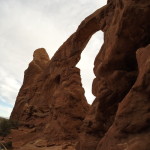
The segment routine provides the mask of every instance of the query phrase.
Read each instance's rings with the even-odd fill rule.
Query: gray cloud
[[[24,71],[27,67],[32,58],[33,51],[38,48],[42,47],[46,48],[47,51],[51,57],[65,40],[75,31],[82,20],[98,8],[106,3],[106,0],[96,0],[94,1],[88,0],[38,0],[0,0],[0,16],[1,20],[0,27],[0,67],[0,116],[4,115],[8,117],[12,108],[3,105],[5,103],[9,105],[14,105],[17,94],[22,83]],[[99,32],[93,36],[85,50],[82,55],[82,60],[77,64],[81,69],[81,73],[83,80],[83,84],[86,90],[86,96],[90,104],[94,98],[91,93],[91,88],[92,78],[94,78],[92,71],[94,58],[100,47],[103,41],[102,33]],[[88,63],[91,62],[91,64]]]

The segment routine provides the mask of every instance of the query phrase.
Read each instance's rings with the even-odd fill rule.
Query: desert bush
[[[10,132],[11,126],[9,120],[3,118],[2,120],[1,118],[0,125],[0,136],[5,136],[9,134]]]
[[[9,120],[11,127],[11,129],[18,129],[19,126],[19,122],[15,120]]]
[[[5,150],[3,149],[12,150],[13,146],[12,148],[12,141],[7,141],[9,142],[0,142],[0,150]]]
[[[7,141],[9,142],[4,143],[5,147],[9,150],[12,148],[12,141]]]
[[[6,136],[10,133],[11,129],[15,129],[18,128],[19,125],[17,121],[13,121],[8,119],[2,118],[0,118],[0,136]]]

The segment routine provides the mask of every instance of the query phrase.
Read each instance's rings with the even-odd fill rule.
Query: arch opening
[[[77,67],[81,70],[80,71],[82,85],[85,91],[85,96],[87,100],[87,101],[90,105],[94,101],[95,97],[92,93],[92,86],[93,80],[95,77],[93,70],[94,66],[94,62],[96,57],[99,52],[101,47],[104,42],[104,33],[102,31],[98,31],[92,36],[90,40],[81,54],[81,58],[77,65],[75,66]]]

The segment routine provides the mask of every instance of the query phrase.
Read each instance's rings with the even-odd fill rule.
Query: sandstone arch
[[[43,129],[45,138],[50,140],[48,142],[56,142],[70,139],[74,140],[78,139],[78,136],[81,131],[79,142],[77,146],[77,150],[101,150],[113,148],[115,150],[124,148],[126,142],[129,144],[132,150],[132,146],[139,147],[136,145],[130,145],[132,139],[137,144],[136,139],[133,138],[136,133],[140,140],[143,134],[146,140],[147,138],[146,131],[149,131],[149,122],[148,117],[149,109],[143,104],[145,104],[142,100],[145,98],[144,93],[147,100],[149,90],[148,86],[145,82],[149,76],[145,76],[148,72],[147,68],[144,68],[142,73],[141,71],[144,64],[148,64],[148,61],[142,61],[143,59],[148,60],[148,59],[143,53],[141,58],[138,56],[138,63],[137,65],[136,52],[139,48],[144,47],[150,43],[150,24],[147,20],[150,14],[150,2],[147,0],[130,1],[124,0],[109,0],[107,5],[97,11],[85,19],[80,25],[76,32],[60,47],[51,60],[44,65],[44,69],[36,70],[38,73],[32,82],[31,77],[28,81],[33,83],[30,88],[28,85],[23,85],[17,99],[16,104],[11,116],[12,119],[18,119],[31,125],[35,124],[38,129]],[[94,72],[96,76],[93,83],[93,93],[96,97],[96,98],[87,115],[88,106],[84,96],[84,91],[81,84],[80,73],[79,69],[75,67],[80,58],[80,54],[85,47],[92,35],[99,30],[104,31],[104,43],[100,51],[95,60]],[[132,120],[132,116],[141,116],[143,111],[146,114],[143,121],[135,121],[131,124],[126,122],[125,116],[130,120]],[[137,101],[135,96],[140,93],[142,94],[141,99]],[[39,68],[34,61],[32,63],[35,69]],[[132,104],[128,110],[128,104],[131,99],[132,100]],[[148,54],[149,46],[145,48],[146,53]],[[129,133],[124,137],[124,131]],[[142,105],[141,109],[137,103],[138,102]],[[25,76],[32,76],[32,74],[25,74]],[[26,110],[23,113],[20,109]],[[43,116],[44,118],[44,122],[41,121]],[[146,92],[142,89],[146,87]],[[144,143],[149,144],[147,140]],[[119,102],[121,104],[118,109]],[[133,107],[135,111],[131,111]],[[82,125],[81,129],[78,127]],[[29,91],[35,91],[32,93]],[[34,124],[32,121],[34,118]],[[148,100],[147,105],[149,106]],[[143,49],[141,51],[144,53]],[[30,70],[30,65],[28,69]]]
[[[31,128],[35,128],[37,132],[33,135],[33,139],[42,135],[42,138],[47,139],[49,143],[57,143],[61,142],[65,140],[69,140],[73,141],[77,139],[80,131],[80,127],[87,112],[89,107],[86,100],[84,96],[84,89],[82,88],[80,76],[80,70],[74,66],[79,61],[81,52],[84,48],[92,35],[101,28],[103,29],[104,27],[103,23],[99,24],[97,20],[104,17],[103,15],[104,7],[103,9],[98,10],[92,15],[86,18],[81,24],[77,30],[59,49],[50,61],[49,57],[44,49],[37,49],[34,53],[34,58],[25,72],[24,81],[17,98],[15,106],[11,115],[11,119],[17,120],[24,126]],[[44,132],[38,132],[42,130]]]

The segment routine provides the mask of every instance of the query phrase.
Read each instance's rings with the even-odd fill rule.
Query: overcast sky
[[[32,60],[32,56],[35,49],[43,47],[46,49],[50,57],[51,58],[56,51],[71,34],[75,31],[82,20],[93,12],[100,7],[106,4],[106,0],[41,0],[0,0],[0,116],[9,117],[13,107],[19,90],[21,86],[23,81],[24,71],[28,66],[29,62]],[[103,33],[100,31],[94,35],[90,41],[82,54],[81,59],[77,66],[81,69],[82,82],[85,89],[85,95],[89,103],[93,103],[94,97],[91,92],[92,81],[94,77],[93,70],[93,65],[94,59],[100,48],[103,42]]]

